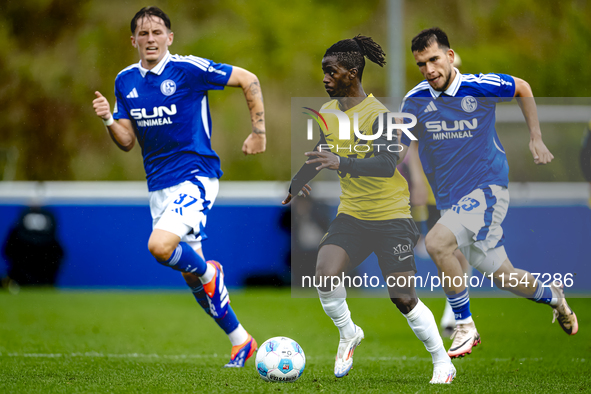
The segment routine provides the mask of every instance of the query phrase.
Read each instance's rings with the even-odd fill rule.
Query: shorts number
[[[479,206],[480,204],[477,200],[470,198],[466,197],[459,202],[460,207],[464,210],[466,211],[470,211]]]
[[[190,206],[194,204],[199,200],[195,198],[186,194],[179,194],[179,199],[175,201],[174,200],[174,204],[178,204],[179,205],[183,204],[184,200],[188,197],[189,198],[193,200],[183,205],[185,208]]]

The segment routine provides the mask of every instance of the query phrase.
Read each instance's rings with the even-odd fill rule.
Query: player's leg
[[[575,314],[569,306],[565,298],[562,284],[558,282],[553,282],[549,285],[545,286],[538,280],[537,280],[527,271],[521,269],[515,268],[507,257],[504,248],[497,248],[488,252],[487,257],[478,268],[486,275],[490,275],[490,272],[494,272],[493,279],[495,284],[500,288],[522,297],[527,298],[538,303],[546,304],[552,307],[554,316],[553,322],[557,319],[560,325],[565,332],[570,335],[575,335],[578,331],[578,322]],[[500,254],[500,259],[504,262],[497,268],[494,266],[495,254]]]
[[[470,233],[453,217],[450,221],[449,216],[454,215],[453,211],[448,211],[443,216],[440,222],[436,224],[427,236],[427,248],[438,269],[443,289],[454,313],[456,324],[452,337],[453,341],[448,352],[449,356],[453,358],[463,356],[471,353],[473,347],[480,343],[480,338],[471,315],[469,294],[464,277],[464,272],[458,259],[454,254],[459,244],[470,244]]]
[[[451,337],[455,328],[456,324],[455,316],[452,308],[449,302],[446,297],[445,302],[444,311],[440,323],[440,328],[442,332],[442,336],[447,337]],[[472,276],[472,267],[464,256],[458,248],[457,250],[453,253],[460,263],[463,272],[466,277],[469,278]],[[468,286],[469,281],[466,285]]]
[[[225,286],[223,268],[217,261],[205,261],[201,249],[201,240],[205,238],[204,230],[208,212],[214,202],[218,189],[217,179],[199,177],[193,182],[185,182],[174,187],[151,193],[150,203],[154,224],[154,228],[147,246],[158,262],[182,272],[186,281],[193,290],[196,299],[206,312],[215,319],[219,326],[228,334],[233,345],[232,358],[226,366],[233,367],[242,367],[244,363],[256,350],[256,342],[243,329],[230,306],[229,294]]]
[[[390,298],[406,319],[409,325],[419,340],[422,341],[426,349],[432,356],[433,367],[433,374],[431,382],[435,384],[444,383],[450,383],[455,378],[456,370],[452,363],[450,358],[445,349],[434,316],[428,307],[417,297],[414,285],[414,275],[417,271],[408,271],[406,272],[394,272],[386,276]],[[402,287],[393,284],[406,284]]]
[[[249,334],[240,323],[230,304],[225,315],[221,318],[217,318],[211,315],[209,302],[201,281],[196,275],[188,273],[182,273],[184,279],[191,290],[196,300],[206,313],[212,317],[218,325],[227,335],[232,345],[231,359],[224,367],[243,367],[246,360],[253,355],[257,348],[257,344],[253,337]],[[197,253],[203,256],[200,248]]]
[[[194,274],[198,276],[203,285],[210,304],[210,314],[215,317],[223,317],[226,313],[229,302],[229,296],[225,286],[223,270],[220,264],[214,261],[207,262],[186,242],[199,242],[207,237],[204,232],[207,219],[207,215],[215,200],[219,187],[219,182],[216,178],[196,177],[193,182],[185,181],[178,185],[150,193],[150,206],[153,219],[153,230],[148,243],[149,250],[159,263],[182,272]]]
[[[414,222],[409,219],[395,219],[384,223],[384,228],[375,237],[375,250],[383,276],[386,283],[391,300],[402,314],[406,317],[409,325],[415,334],[423,343],[432,356],[434,369],[431,383],[450,383],[455,376],[456,371],[445,349],[432,312],[418,298],[415,290],[416,282],[415,274],[417,273],[413,250],[415,245],[419,238],[419,233]]]
[[[426,240],[427,249],[437,267],[442,287],[451,305],[455,315],[456,320],[456,324],[467,324],[473,322],[470,311],[468,291],[466,283],[463,279],[464,273],[461,265],[455,253],[458,247],[456,236],[445,224],[437,223],[428,234]],[[462,278],[462,280],[456,279],[454,282],[454,278]]]
[[[456,319],[452,308],[446,297],[445,301],[443,314],[440,323],[440,328],[442,332],[442,336],[451,337],[456,325]],[[428,217],[425,223],[429,231],[432,229],[441,217],[441,212],[437,209],[436,205],[426,205]],[[454,254],[460,263],[463,273],[470,277],[472,274],[472,268],[467,260],[463,255],[459,249],[456,249]],[[422,248],[426,251],[424,237],[422,237]],[[421,240],[419,240],[419,244],[415,250],[416,252],[420,245]]]
[[[368,244],[360,234],[359,220],[347,215],[340,214],[331,224],[327,233],[320,244],[316,268],[316,283],[324,284],[318,288],[319,299],[326,314],[331,318],[338,329],[340,337],[335,362],[334,372],[336,377],[343,377],[347,375],[352,367],[354,351],[364,337],[363,330],[353,323],[348,305],[346,301],[346,290],[341,282],[342,274],[350,270],[365,260],[369,255]]]
[[[332,285],[337,285],[337,281],[332,278],[341,278],[342,273],[348,271],[350,267],[350,259],[346,252],[342,247],[331,244],[326,244],[321,246],[318,254],[316,272],[316,277],[328,285],[318,289],[319,298],[322,306],[325,312],[333,321],[339,332],[339,343],[335,360],[334,375],[339,378],[346,376],[352,367],[354,351],[364,337],[364,333],[362,329],[353,323],[348,305],[346,301],[346,291],[344,286],[340,282],[336,288]]]
[[[201,277],[207,272],[207,264],[203,257],[196,253],[191,246],[184,242],[180,242],[183,235],[176,234],[184,231],[188,234],[191,229],[189,226],[178,223],[175,227],[182,227],[182,230],[173,230],[176,232],[155,228],[152,232],[149,239],[148,246],[149,251],[160,264],[171,267],[173,269],[183,272],[191,273]]]

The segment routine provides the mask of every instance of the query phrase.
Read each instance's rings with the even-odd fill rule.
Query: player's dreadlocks
[[[365,67],[365,57],[382,67],[386,64],[385,58],[385,54],[381,47],[371,38],[366,36],[358,35],[353,38],[342,40],[332,45],[326,52],[324,57],[331,56],[336,56],[338,63],[348,69],[357,68],[360,82],[361,81],[364,67]]]

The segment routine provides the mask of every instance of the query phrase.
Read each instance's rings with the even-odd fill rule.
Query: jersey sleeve
[[[314,178],[319,172],[316,168],[319,164],[313,163],[311,164],[304,164],[300,169],[297,174],[293,177],[290,185],[289,192],[293,194],[298,193],[304,186],[308,182]],[[323,133],[321,131],[320,139],[313,150],[313,151],[317,151],[320,145],[326,145],[326,140]]]
[[[203,91],[212,90],[223,90],[227,84],[231,75],[233,68],[231,65],[220,63],[216,63],[210,60],[193,56],[187,56],[187,58],[194,67],[188,68],[195,78],[197,84],[196,88]]]
[[[374,150],[375,157],[360,159],[341,157],[340,160],[339,170],[344,173],[348,173],[352,176],[387,177],[393,177],[399,156],[398,152],[391,152],[386,148],[378,150]],[[381,137],[376,140],[373,145],[386,147],[391,144],[398,144],[398,138],[394,134],[392,141],[388,140],[385,132]],[[379,128],[377,117],[372,126],[372,131],[375,136]]]
[[[120,87],[120,80],[116,78],[115,85],[115,95],[116,99],[113,110],[113,118],[117,120],[122,119],[129,119],[129,109],[125,101],[125,97],[122,95]]]
[[[487,74],[479,74],[479,85],[484,97],[492,97],[497,98],[501,101],[511,101],[515,94],[515,81],[512,76],[505,74],[500,74],[491,73]]]
[[[412,97],[407,97],[402,101],[400,112],[404,112],[414,114],[416,115],[417,113],[415,109],[416,105],[414,105],[414,101]],[[401,136],[400,143],[407,146],[410,146],[411,141],[409,137],[403,132]],[[419,126],[421,122],[417,122],[417,124],[411,131],[415,137],[419,134],[415,132]],[[410,120],[406,119],[405,123]]]

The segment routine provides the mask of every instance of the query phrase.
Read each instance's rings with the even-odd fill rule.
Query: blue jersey
[[[418,138],[419,154],[423,168],[436,198],[438,209],[449,209],[463,197],[478,188],[493,185],[508,186],[508,165],[504,149],[495,130],[495,109],[498,102],[511,100],[515,93],[515,81],[511,76],[502,74],[461,75],[456,68],[456,78],[445,92],[434,91],[426,80],[421,82],[407,94],[402,104],[401,111],[414,114],[418,120],[417,124],[411,131]],[[411,140],[403,133],[401,141],[408,146]]]
[[[116,102],[113,116],[116,120],[124,118],[131,120],[141,148],[149,191],[160,190],[200,176],[220,178],[222,174],[219,157],[211,148],[211,136],[212,126],[208,102],[208,91],[224,89],[232,72],[232,66],[215,63],[209,60],[193,56],[180,56],[167,53],[157,66],[148,71],[141,66],[141,61],[122,70],[116,78],[115,85]]]

